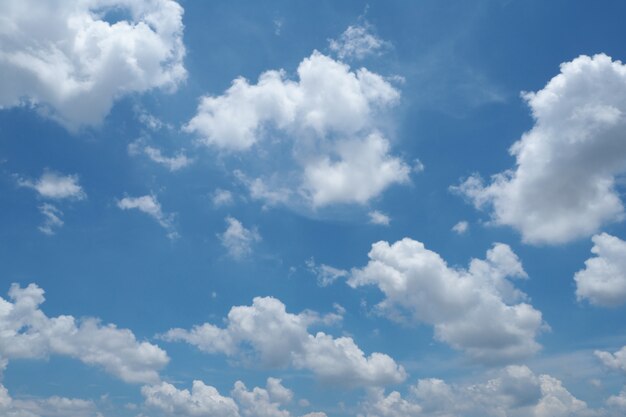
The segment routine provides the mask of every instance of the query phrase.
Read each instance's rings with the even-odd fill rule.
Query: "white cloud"
[[[38,180],[34,181],[22,178],[18,178],[17,182],[19,186],[34,189],[38,193],[41,198],[60,200],[65,199],[82,200],[88,197],[79,183],[79,179],[77,175],[65,175],[52,171],[46,170]]]
[[[368,215],[370,219],[370,223],[373,224],[378,225],[382,225],[386,226],[389,225],[391,220],[389,216],[377,210],[369,211]]]
[[[621,392],[617,395],[610,396],[607,400],[606,402],[609,406],[617,409],[622,411],[622,412],[626,411],[626,387],[624,387]]]
[[[146,405],[154,409],[160,410],[170,416],[218,417],[239,417],[238,407],[232,398],[222,396],[214,387],[206,385],[201,381],[195,379],[192,384],[192,388],[191,393],[188,389],[179,390],[174,386],[163,381],[159,385],[147,386],[142,387],[141,392],[145,399]]]
[[[223,245],[231,256],[236,259],[241,259],[251,254],[253,244],[260,241],[261,237],[256,228],[252,229],[245,228],[240,221],[232,217],[226,217],[227,229],[220,235],[218,235]]]
[[[561,65],[561,73],[548,82],[544,88],[535,93],[525,93],[523,96],[531,108],[535,123],[532,129],[510,148],[510,153],[517,159],[515,168],[494,176],[486,187],[478,176],[472,176],[456,189],[471,199],[476,207],[490,206],[494,224],[510,226],[521,232],[524,242],[536,244],[558,244],[594,234],[603,224],[623,220],[624,208],[616,189],[615,178],[626,170],[626,143],[623,139],[623,132],[626,127],[626,66],[603,54],[592,56],[582,56]]]
[[[340,59],[362,59],[370,55],[379,55],[385,50],[391,47],[390,43],[379,38],[372,31],[373,29],[371,25],[366,22],[361,25],[350,26],[341,34],[339,38],[330,40],[329,45],[331,51],[335,52]]]
[[[95,404],[90,401],[79,399],[74,399],[55,396],[42,399],[28,398],[30,399],[15,399],[10,396],[6,388],[0,383],[0,412],[3,416],[12,417],[101,417],[102,415],[96,411]]]
[[[164,156],[160,149],[150,146],[144,146],[141,140],[129,144],[128,150],[131,155],[143,154],[147,156],[150,160],[166,167],[169,171],[174,172],[188,166],[193,163],[193,159],[188,157],[181,151],[170,157]]]
[[[378,306],[379,310],[390,317],[404,317],[433,325],[436,339],[462,350],[475,359],[482,362],[497,362],[514,360],[534,354],[541,347],[534,339],[544,326],[541,313],[525,302],[526,296],[514,287],[507,277],[522,278],[527,277],[518,258],[507,245],[497,243],[487,253],[486,260],[472,259],[468,269],[452,268],[436,253],[426,249],[421,242],[406,238],[391,245],[384,241],[376,242],[368,254],[370,261],[364,268],[352,270],[348,283],[352,287],[376,284],[386,297]]]
[[[464,234],[468,231],[469,227],[469,223],[466,221],[459,221],[459,222],[455,224],[452,228],[453,229],[451,230],[460,235]]]
[[[597,350],[593,353],[602,361],[604,365],[612,369],[619,370],[626,372],[626,345],[613,354],[609,352]]]
[[[328,265],[322,264],[318,265],[313,258],[311,258],[305,262],[307,268],[310,272],[316,276],[318,284],[323,287],[330,285],[335,282],[339,278],[341,278],[349,276],[349,272],[345,270],[336,268]]]
[[[616,237],[603,233],[592,237],[594,245],[591,250],[596,256],[585,261],[585,268],[577,272],[574,277],[577,286],[576,295],[579,300],[587,299],[591,303],[595,305],[610,307],[618,306],[626,302],[626,242]]]
[[[284,304],[275,298],[267,297],[256,297],[251,306],[237,306],[230,309],[224,329],[208,323],[193,327],[191,330],[171,329],[162,337],[169,341],[184,341],[207,353],[221,353],[247,361],[253,361],[272,368],[292,367],[296,369],[308,369],[318,376],[321,380],[355,386],[376,386],[402,382],[406,377],[405,370],[390,357],[381,353],[376,353],[366,356],[350,337],[335,338],[322,332],[314,334],[308,333],[308,327],[315,323],[323,323],[326,319],[308,311],[298,314],[287,313]]]
[[[266,389],[255,387],[249,392],[242,381],[237,381],[231,393],[232,397],[236,400],[240,407],[241,413],[244,417],[290,417],[290,413],[287,410],[281,409],[281,405],[287,404],[292,399],[293,393],[281,384],[281,380],[273,378],[268,378]]]
[[[175,217],[174,214],[165,214],[162,210],[161,206],[155,195],[145,195],[138,197],[124,197],[116,203],[118,207],[123,210],[127,210],[136,209],[148,215],[157,221],[168,233],[168,237],[171,239],[175,239],[179,236],[175,229],[173,222]]]
[[[383,390],[372,390],[367,401],[362,404],[363,412],[359,417],[441,417],[445,416],[484,417],[583,417],[598,415],[596,411],[588,408],[586,403],[576,398],[563,387],[561,381],[548,375],[536,375],[525,366],[510,366],[498,372],[497,376],[483,383],[463,385],[450,385],[439,379],[422,379],[410,388],[408,397],[403,399],[400,393],[393,392],[385,396]]]
[[[234,198],[232,192],[227,190],[217,188],[214,192],[212,196],[212,202],[215,207],[220,207],[230,205],[234,202]]]
[[[298,67],[299,81],[286,80],[285,71],[267,71],[260,76],[257,84],[250,84],[243,78],[236,79],[231,87],[222,96],[206,96],[202,98],[196,116],[191,119],[184,129],[197,135],[202,144],[227,151],[241,151],[248,150],[268,137],[290,137],[284,142],[290,149],[291,157],[298,167],[296,173],[278,175],[278,184],[263,178],[245,182],[256,189],[256,198],[270,197],[273,203],[283,203],[291,198],[303,198],[315,207],[337,203],[363,203],[379,194],[390,184],[407,182],[410,168],[399,159],[389,155],[389,141],[378,132],[379,113],[398,102],[399,92],[382,77],[363,68],[353,72],[346,64],[334,60],[315,51],[309,58],[305,58]],[[280,190],[278,197],[273,190]]]
[[[68,356],[79,360],[86,364],[97,366],[127,382],[140,383],[153,383],[159,380],[158,371],[168,363],[169,359],[166,353],[157,346],[146,342],[138,342],[130,330],[118,328],[113,324],[103,325],[95,318],[77,320],[73,316],[65,315],[49,318],[38,307],[44,300],[44,291],[33,283],[24,289],[13,283],[9,292],[10,302],[0,297],[0,332],[2,339],[0,346],[0,365],[6,365],[6,361],[16,358],[44,358],[51,354]]]
[[[61,217],[64,213],[53,205],[48,203],[45,203],[38,207],[40,211],[44,216],[44,220],[43,225],[39,226],[39,230],[43,233],[47,235],[54,235],[57,229],[63,226],[64,223]]]
[[[123,0],[87,0],[76,3],[57,1],[43,3],[33,0],[0,1],[0,71],[3,75],[0,84],[0,107],[24,105],[24,98],[48,112],[50,116],[70,129],[76,129],[84,125],[98,125],[107,114],[116,99],[129,93],[144,92],[154,88],[173,89],[187,77],[183,62],[185,50],[182,39],[183,27],[182,21],[183,9],[178,3],[168,0],[137,1]],[[107,12],[126,12],[129,18],[112,23],[106,21]]]

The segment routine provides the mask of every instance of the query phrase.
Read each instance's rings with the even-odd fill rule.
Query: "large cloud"
[[[576,293],[579,300],[587,299],[593,304],[601,306],[614,307],[626,302],[626,242],[616,237],[603,233],[592,237],[594,245],[591,251],[597,256],[585,261],[585,268],[577,272],[574,277],[577,286]]]
[[[433,325],[436,338],[466,352],[479,361],[488,362],[510,361],[533,354],[541,348],[535,339],[543,325],[541,313],[525,302],[525,295],[515,288],[506,277],[527,277],[517,257],[506,244],[496,244],[488,252],[485,260],[472,259],[467,270],[452,268],[436,253],[425,248],[421,242],[406,238],[391,245],[384,241],[373,244],[369,256],[370,262],[362,269],[353,269],[347,283],[353,287],[376,284],[386,297],[378,306],[383,313],[392,317],[406,313],[414,320]]]
[[[191,330],[179,329],[171,329],[162,337],[167,341],[185,341],[208,353],[223,353],[229,356],[257,361],[267,367],[280,368],[289,366],[298,369],[309,369],[322,380],[356,386],[381,385],[402,382],[406,376],[404,369],[390,357],[381,353],[376,353],[366,356],[350,337],[335,338],[322,332],[310,334],[307,329],[312,324],[335,319],[336,314],[329,317],[320,317],[316,314],[306,311],[299,314],[286,313],[285,305],[277,299],[269,297],[256,297],[251,306],[238,306],[231,308],[224,329],[208,323],[193,327]]]
[[[86,364],[99,366],[108,372],[127,382],[138,383],[153,383],[159,380],[158,371],[168,363],[169,359],[166,353],[156,345],[145,342],[138,342],[131,330],[119,329],[113,324],[103,325],[96,319],[89,318],[78,321],[72,316],[65,315],[49,318],[38,307],[44,300],[44,291],[33,283],[23,289],[14,283],[9,292],[10,302],[0,297],[0,365],[5,366],[8,360],[16,358],[41,358],[53,354],[68,356],[78,359]]]
[[[183,27],[182,20],[183,8],[172,0],[86,0],[75,2],[57,0],[42,2],[34,0],[6,0],[0,4],[0,107],[9,107],[24,104],[26,100],[48,107],[49,115],[71,129],[99,123],[109,111],[114,101],[124,94],[147,91],[153,88],[175,88],[186,76],[183,61],[185,50],[182,39]],[[124,20],[109,23],[108,16],[124,15]]]
[[[487,187],[478,176],[471,176],[458,189],[472,200],[477,207],[492,206],[492,219],[495,224],[511,226],[521,232],[524,242],[558,244],[595,233],[603,224],[621,220],[625,211],[616,188],[616,176],[626,171],[626,68],[620,61],[612,61],[610,57],[600,54],[592,57],[582,56],[561,65],[561,73],[548,82],[539,92],[523,94],[535,119],[534,127],[510,148],[510,153],[517,159],[514,169],[495,175]]]
[[[379,194],[391,184],[408,181],[409,167],[399,159],[389,155],[389,141],[379,133],[381,110],[387,109],[399,100],[399,92],[381,76],[362,68],[352,72],[348,65],[316,52],[304,59],[297,69],[299,81],[288,80],[284,71],[265,71],[255,85],[242,78],[236,79],[231,87],[221,96],[206,96],[201,99],[197,113],[184,128],[197,135],[201,143],[226,151],[246,151],[268,138],[288,136],[286,143],[293,159],[301,172],[295,183],[283,182],[271,186],[276,190],[286,185],[290,186],[295,197],[302,196],[315,206],[322,206],[334,203],[363,203]]]

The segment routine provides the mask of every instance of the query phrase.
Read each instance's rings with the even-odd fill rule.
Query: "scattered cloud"
[[[155,195],[145,195],[138,197],[125,197],[118,201],[117,204],[118,208],[125,210],[135,209],[148,215],[158,222],[168,233],[168,238],[175,239],[179,237],[179,236],[175,229],[173,222],[175,215],[173,214],[165,214],[162,210],[161,206]]]
[[[511,226],[521,233],[523,241],[532,244],[559,244],[596,233],[601,225],[624,219],[624,208],[616,188],[616,176],[624,172],[626,164],[626,142],[622,139],[626,121],[622,114],[626,111],[626,66],[603,54],[591,57],[583,55],[561,65],[561,73],[548,82],[544,88],[535,93],[524,93],[523,97],[531,108],[535,123],[532,129],[510,148],[510,154],[516,158],[516,167],[493,176],[489,184],[485,185],[479,176],[473,175],[459,186],[453,188],[470,199],[477,208],[490,207],[493,224]]]
[[[234,203],[234,199],[233,195],[231,191],[225,190],[219,188],[214,191],[212,198],[212,202],[215,207],[219,207],[228,206]]]
[[[603,351],[597,350],[593,353],[603,362],[603,364],[609,368],[622,371],[626,373],[626,345],[619,350],[614,353]]]
[[[122,0],[106,1],[88,0],[77,3],[43,3],[33,0],[0,2],[0,71],[3,75],[0,85],[0,107],[34,104],[43,112],[73,131],[85,125],[97,125],[107,115],[115,100],[126,94],[144,92],[154,88],[174,89],[187,77],[183,62],[185,51],[183,43],[183,8],[176,2],[169,0],[140,1],[130,2]],[[110,23],[105,19],[106,13],[119,10],[128,11],[128,19]]]
[[[252,245],[260,241],[261,237],[256,228],[250,229],[245,228],[239,220],[229,216],[225,220],[227,224],[226,230],[220,235],[218,235],[223,245],[227,250],[230,256],[236,259],[241,259],[246,257],[252,253]]]
[[[40,211],[44,216],[44,220],[43,225],[39,226],[39,230],[43,233],[47,235],[54,235],[57,229],[63,226],[64,223],[61,217],[64,213],[53,205],[48,203],[45,203],[38,207]]]
[[[367,357],[349,336],[336,338],[322,332],[314,334],[308,333],[308,326],[318,323],[322,323],[327,319],[307,311],[299,314],[287,313],[283,302],[271,297],[256,297],[251,306],[237,306],[230,309],[224,329],[209,323],[195,326],[191,330],[179,329],[170,329],[162,338],[169,341],[184,341],[207,353],[220,353],[261,364],[271,368],[282,368],[288,366],[298,369],[306,369],[311,371],[321,379],[328,382],[358,386],[378,386],[402,382],[406,377],[405,371],[390,356],[376,352]]]
[[[337,54],[338,58],[342,60],[347,59],[353,59],[360,60],[372,55],[380,55],[385,51],[391,48],[391,43],[381,39],[374,33],[372,25],[364,21],[362,24],[350,26],[340,35],[338,39],[330,39],[329,44],[330,50]]]
[[[137,155],[142,154],[146,156],[152,161],[165,167],[171,172],[175,172],[192,164],[194,160],[186,156],[183,151],[180,151],[173,156],[169,157],[163,155],[160,149],[150,146],[144,145],[141,140],[130,143],[128,149],[130,155]]]
[[[157,346],[146,342],[138,342],[130,330],[118,328],[113,324],[102,325],[99,320],[92,318],[77,320],[73,316],[65,315],[49,318],[38,308],[44,301],[44,291],[35,284],[30,284],[24,289],[13,283],[9,291],[9,301],[0,297],[0,333],[3,341],[0,345],[0,369],[7,365],[8,360],[22,358],[44,358],[52,354],[61,355],[75,358],[86,364],[97,366],[126,382],[135,383],[154,383],[159,381],[158,371],[169,362],[168,354]]]
[[[459,222],[455,224],[452,228],[452,232],[453,231],[458,234],[461,235],[465,234],[468,231],[469,227],[469,223],[466,221],[459,221]]]
[[[34,189],[38,193],[41,198],[56,200],[68,199],[77,200],[82,200],[88,197],[79,183],[79,179],[77,175],[65,175],[49,170],[45,170],[41,177],[35,181],[28,179],[18,178],[17,183],[20,187],[24,187]]]
[[[373,210],[375,211],[370,211],[368,214],[370,220],[369,221],[371,224],[387,226],[389,225],[391,220],[389,216],[377,210]]]
[[[593,245],[591,252],[597,256],[585,261],[585,268],[577,272],[574,277],[576,284],[576,293],[578,300],[586,299],[592,304],[607,307],[614,307],[626,303],[626,242],[618,238],[605,233],[592,236]]]
[[[435,338],[465,352],[479,362],[508,362],[529,356],[541,348],[534,338],[546,326],[543,322],[541,313],[525,302],[527,296],[514,287],[507,277],[522,278],[527,277],[518,258],[506,244],[497,243],[489,250],[485,260],[471,259],[468,269],[452,268],[436,253],[425,248],[423,243],[406,238],[391,245],[383,240],[374,244],[369,254],[369,263],[361,269],[353,269],[347,283],[354,288],[367,285],[376,285],[386,296],[377,307],[381,313],[393,318],[400,317],[434,325]]]
[[[306,266],[309,271],[316,276],[318,284],[323,287],[330,285],[335,282],[339,278],[344,278],[349,276],[349,272],[345,270],[336,268],[328,265],[322,264],[316,264],[314,258],[311,258],[305,262]]]
[[[101,417],[102,415],[96,411],[96,405],[91,401],[61,397],[55,396],[42,399],[37,398],[19,399],[15,399],[10,396],[7,389],[0,383],[0,413],[5,416],[12,417]]]

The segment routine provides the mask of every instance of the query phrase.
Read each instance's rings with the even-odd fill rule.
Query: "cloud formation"
[[[540,346],[535,339],[544,326],[541,313],[526,302],[526,295],[515,288],[507,278],[527,278],[518,258],[506,244],[497,243],[489,250],[485,260],[471,259],[468,269],[450,268],[438,254],[425,248],[424,243],[406,238],[392,244],[382,241],[375,243],[368,255],[370,259],[366,267],[353,269],[347,283],[353,288],[375,284],[386,297],[377,306],[380,312],[392,318],[408,316],[409,320],[434,325],[435,338],[465,352],[476,360],[483,362],[506,362],[529,356],[539,350]]]
[[[30,188],[36,191],[41,198],[55,200],[71,199],[74,200],[84,200],[87,196],[79,182],[79,177],[76,175],[64,175],[54,171],[49,170],[45,170],[41,177],[35,181],[19,177],[17,182],[20,187]]]
[[[342,60],[347,59],[355,59],[359,60],[371,55],[380,55],[382,52],[391,47],[390,43],[379,38],[373,31],[373,27],[365,21],[363,24],[350,26],[336,39],[330,39],[329,44],[330,50],[337,54],[338,58]]]
[[[167,236],[171,239],[175,239],[179,236],[174,227],[174,214],[165,214],[162,210],[161,206],[155,195],[145,195],[138,197],[125,197],[118,201],[117,204],[118,208],[125,210],[137,210],[148,215],[158,222],[168,233]]]
[[[218,235],[222,244],[227,250],[230,256],[236,259],[240,259],[244,258],[252,253],[252,246],[261,240],[261,236],[256,229],[246,229],[239,220],[229,216],[225,220],[227,224],[227,228],[222,234]]]
[[[516,167],[495,175],[487,186],[477,174],[470,177],[456,189],[470,199],[477,208],[490,207],[493,224],[510,226],[520,232],[525,242],[535,244],[560,244],[595,233],[604,224],[620,221],[624,218],[624,208],[616,187],[616,176],[626,171],[626,142],[623,137],[626,126],[626,65],[603,54],[591,57],[583,55],[569,62],[561,64],[561,72],[537,92],[522,94],[532,111],[535,125],[510,148],[510,154],[516,158]]]
[[[87,0],[76,3],[62,1],[40,2],[33,0],[8,0],[0,3],[0,71],[3,75],[0,81],[0,107],[34,104],[44,113],[73,130],[85,125],[97,125],[107,115],[115,100],[126,94],[144,92],[154,88],[175,89],[187,76],[182,62],[186,51],[183,42],[182,6],[172,0],[109,0]],[[107,21],[110,15],[124,11],[124,18],[114,22]]]

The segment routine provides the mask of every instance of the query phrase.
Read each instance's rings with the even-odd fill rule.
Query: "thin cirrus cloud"
[[[0,330],[3,342],[0,346],[0,370],[6,366],[9,360],[24,358],[45,358],[52,354],[75,358],[86,364],[97,366],[126,382],[133,383],[154,383],[160,381],[159,372],[169,361],[167,353],[155,345],[147,342],[139,342],[130,330],[118,328],[113,324],[103,325],[98,319],[88,318],[78,320],[68,314],[49,318],[39,307],[44,301],[44,290],[33,283],[23,288],[14,283],[9,290],[9,301],[0,297]]]
[[[381,386],[391,383],[400,383],[406,379],[406,371],[386,354],[376,352],[367,357],[349,336],[336,338],[322,332],[312,334],[308,332],[308,326],[329,320],[307,311],[299,314],[288,313],[284,305],[280,300],[270,297],[256,297],[251,306],[237,306],[230,309],[224,329],[209,323],[195,326],[190,330],[182,329],[171,329],[161,337],[168,341],[184,341],[207,353],[221,353],[231,357],[257,361],[271,368],[282,368],[287,366],[297,369],[308,369],[323,381],[352,386]]]
[[[507,277],[526,278],[526,274],[518,258],[507,245],[498,243],[489,250],[485,260],[472,259],[468,269],[452,268],[436,253],[425,248],[423,243],[407,238],[391,244],[382,241],[375,243],[368,255],[370,259],[366,267],[353,269],[346,283],[354,288],[370,285],[376,285],[386,297],[376,306],[381,313],[392,318],[401,318],[434,325],[435,338],[465,352],[476,361],[488,363],[513,361],[535,354],[541,348],[535,338],[545,326],[541,313],[526,302],[526,295],[514,287]]]
[[[263,172],[261,176],[249,179],[250,174],[245,172],[240,174],[251,187],[251,196],[275,204],[302,200],[314,207],[350,203],[363,204],[375,197],[392,184],[409,182],[410,167],[401,160],[390,154],[390,141],[379,132],[381,114],[399,101],[400,92],[381,76],[364,68],[352,71],[348,65],[315,51],[301,62],[297,69],[298,81],[287,79],[284,71],[271,70],[262,73],[255,85],[239,77],[223,95],[202,97],[195,116],[184,126],[184,130],[197,136],[200,143],[224,152],[244,152],[274,137],[290,137],[284,143],[289,149],[289,166],[295,165],[292,175],[279,175],[275,172]]]
[[[115,100],[126,94],[144,92],[154,88],[173,89],[187,77],[183,63],[185,48],[182,40],[183,28],[182,20],[183,8],[172,0],[140,1],[121,0],[106,2],[88,0],[74,4],[70,2],[19,1],[2,1],[0,9],[0,70],[3,75],[0,85],[0,107],[24,105],[24,96],[46,114],[72,130],[88,125],[97,125],[107,115]],[[127,11],[129,18],[112,23],[105,20],[108,12]]]
[[[532,111],[535,123],[532,129],[510,148],[510,152],[516,159],[516,167],[495,175],[487,186],[478,175],[472,175],[459,186],[453,188],[470,199],[477,208],[488,207],[494,224],[510,226],[519,231],[524,242],[535,244],[560,244],[591,235],[605,224],[622,220],[624,216],[624,208],[616,187],[616,176],[626,171],[626,144],[623,133],[626,126],[626,65],[602,53],[591,57],[583,55],[571,61],[561,64],[561,72],[537,92],[522,94]]]

